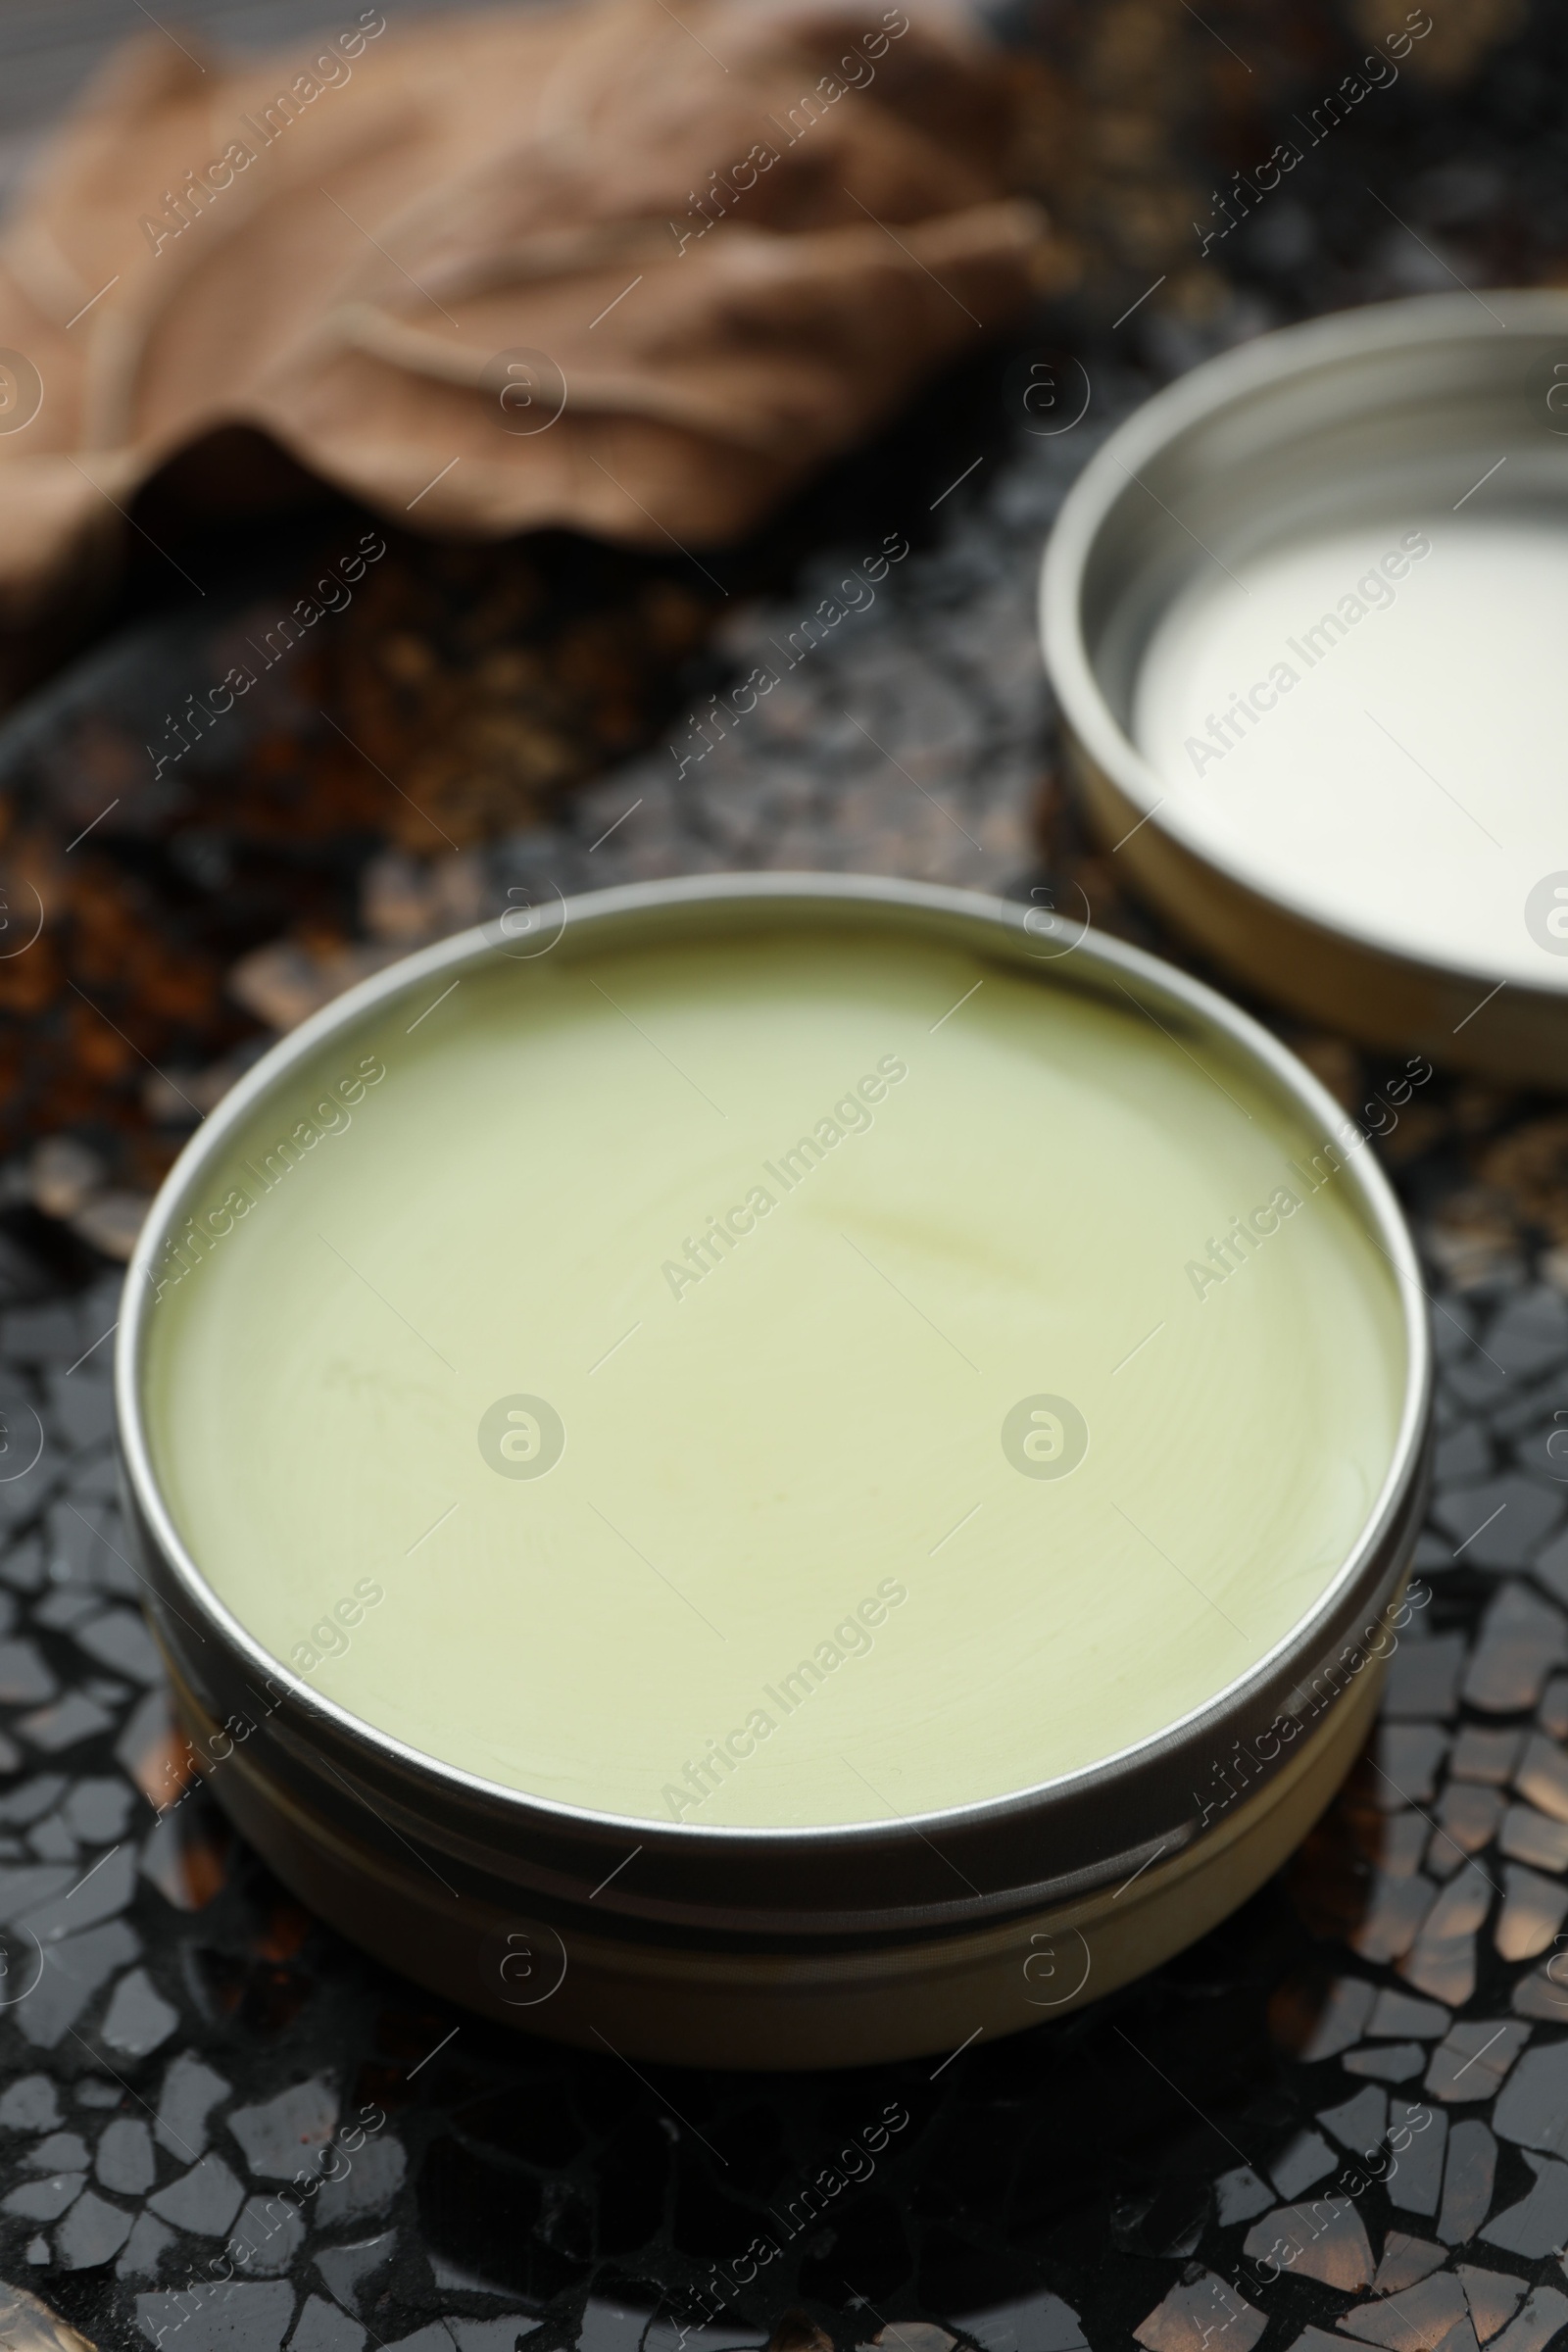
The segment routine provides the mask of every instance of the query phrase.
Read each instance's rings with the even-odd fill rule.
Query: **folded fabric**
[[[961,19],[748,0],[592,0],[571,10],[514,9],[392,28],[371,9],[301,56],[234,69],[156,32],[122,50],[54,145],[0,247],[0,618],[25,622],[114,558],[137,486],[181,454],[204,451],[203,498],[213,514],[264,505],[275,490],[258,432],[307,471],[431,534],[489,536],[563,524],[636,545],[711,545],[743,533],[808,473],[874,428],[919,381],[1017,314],[1051,251],[1039,208],[1006,192],[1013,99],[996,58]]]

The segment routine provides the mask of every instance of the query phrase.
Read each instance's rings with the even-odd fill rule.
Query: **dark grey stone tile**
[[[1467,2118],[1454,2125],[1449,2136],[1447,2161],[1445,2172],[1443,2201],[1435,2233],[1449,2245],[1467,2244],[1474,2237],[1490,2208],[1495,2172],[1496,2144],[1492,2132],[1479,2119]]]
[[[74,1883],[14,1914],[18,1925],[45,1944],[74,1935],[125,1909],[135,1886],[136,1854],[133,1846],[123,1845],[112,1849],[88,1870],[66,1874]]]
[[[92,2269],[108,2263],[121,2251],[130,2233],[135,2217],[125,2209],[98,2196],[90,2188],[77,2198],[55,2232],[55,2257],[64,2270]]]
[[[199,2282],[184,2292],[146,2293],[136,2296],[136,2318],[143,2331],[155,2345],[178,2326],[180,2352],[277,2352],[294,2314],[294,2289],[285,2281],[238,2281],[223,2283]]]
[[[1511,1777],[1521,1751],[1524,1735],[1517,1731],[1466,1725],[1458,1731],[1449,1761],[1450,1776],[1456,1780],[1491,1786],[1504,1786]]]
[[[237,2268],[252,2277],[284,2276],[306,2239],[306,2221],[299,2206],[283,2194],[253,2194],[247,2199],[230,2232],[228,2251]]]
[[[1461,2264],[1456,2267],[1456,2275],[1464,2287],[1478,2336],[1484,2343],[1504,2326],[1525,2294],[1527,2282],[1509,2274]]]
[[[1516,1469],[1489,1481],[1438,1494],[1432,1506],[1432,1517],[1451,1539],[1454,1555],[1476,1568],[1512,1571],[1530,1566],[1565,1514],[1565,1492]]]
[[[56,1773],[44,1773],[30,1777],[0,1799],[0,1822],[26,1824],[38,1820],[53,1809],[70,1785],[67,1776]]]
[[[1568,2145],[1568,2039],[1544,2043],[1526,2053],[1497,2101],[1493,2121],[1499,2135],[1522,2145],[1561,2156]]]
[[[1374,1744],[1375,1763],[1380,1785],[1373,1789],[1374,1801],[1387,1810],[1402,1805],[1424,1804],[1434,1795],[1437,1773],[1449,1744],[1448,1736],[1440,1726],[1422,1723],[1380,1723]]]
[[[1446,1787],[1436,1808],[1436,1826],[1426,1856],[1427,1867],[1440,1877],[1450,1877],[1466,1857],[1481,1852],[1495,1835],[1504,1810],[1504,1799],[1499,1789],[1470,1782],[1451,1780]]]
[[[59,2126],[61,2118],[55,2085],[47,2076],[36,2074],[18,2078],[0,2095],[0,2127],[26,2132],[53,2130]]]
[[[1568,1605],[1568,1530],[1551,1540],[1542,1550],[1534,1564],[1533,1572],[1538,1582],[1543,1585],[1561,1602]]]
[[[41,1451],[25,1470],[0,1482],[0,1534],[32,1521],[61,1490],[69,1458],[57,1443],[46,1442]],[[34,1575],[32,1551],[23,1548],[10,1558],[5,1580],[18,1590],[36,1589],[46,1572],[40,1563],[31,1586],[24,1580]]]
[[[1274,2203],[1274,2192],[1250,2167],[1242,2166],[1221,2175],[1215,2182],[1218,2225],[1223,2228],[1253,2217]]]
[[[1568,1756],[1560,1747],[1538,1733],[1533,1733],[1527,1739],[1524,1751],[1514,1776],[1514,1787],[1527,1800],[1553,1819],[1568,1822]]]
[[[16,1541],[4,1542],[3,1532],[8,1520],[0,1514],[0,1580],[16,1591],[26,1593],[36,1593],[44,1585],[46,1574],[45,1556],[41,1540],[35,1536],[28,1536]]]
[[[67,1631],[101,1608],[102,1596],[95,1592],[84,1588],[62,1586],[53,1589],[31,1606],[29,1614],[32,1625],[54,1631]]]
[[[1556,1975],[1547,1973],[1558,1966],[1555,1959],[1543,1970],[1519,1980],[1513,1987],[1511,2005],[1517,2015],[1561,2026],[1568,2026],[1568,1986],[1558,1981],[1560,1969]]]
[[[1396,2168],[1388,2183],[1391,2203],[1399,2210],[1431,2217],[1438,2215],[1448,2133],[1448,2118],[1441,2110],[1433,2112],[1431,2123],[1422,2132],[1412,2132],[1409,2146],[1396,2154]]]
[[[57,1703],[20,1720],[15,1728],[25,1741],[49,1754],[61,1753],[109,1729],[115,1718],[105,1707],[81,1691],[73,1691]]]
[[[1451,2015],[1445,2006],[1387,1987],[1379,1990],[1366,2027],[1367,2034],[1373,2037],[1404,2038],[1408,2037],[1436,2039],[1447,2032]]]
[[[1440,1488],[1452,1484],[1479,1480],[1494,1469],[1494,1452],[1484,1423],[1467,1417],[1456,1421],[1435,1448],[1434,1477]]]
[[[71,1465],[70,1494],[85,1512],[89,1503],[110,1503],[118,1512],[120,1504],[120,1481],[117,1449],[111,1445],[89,1457],[79,1457]],[[110,1590],[129,1593],[134,1584],[122,1559],[106,1569]]]
[[[105,1358],[102,1370],[97,1359],[91,1356],[83,1363],[46,1375],[45,1386],[49,1425],[74,1451],[83,1451],[115,1436],[116,1420],[112,1378],[112,1359]]]
[[[294,2085],[266,2102],[238,2109],[228,2118],[228,2128],[243,2150],[253,2176],[263,2180],[290,2180],[302,2170],[313,2175],[320,2169],[323,2150],[335,2130],[339,2109],[338,2093],[332,2083],[318,2078]]]
[[[1568,1822],[1555,1820],[1526,1804],[1511,1804],[1505,1809],[1497,1840],[1502,1852],[1510,1858],[1540,1869],[1556,1873],[1568,1868]]]
[[[1390,2230],[1371,2289],[1375,2295],[1393,2294],[1417,2283],[1447,2261],[1447,2250],[1442,2246],[1397,2230]]]
[[[1491,1416],[1493,1435],[1505,1441],[1514,1463],[1535,1477],[1558,1481],[1568,1474],[1568,1431],[1552,1403],[1554,1384],[1534,1400],[1535,1411],[1526,1411],[1526,1399],[1520,1399],[1516,1407]]]
[[[99,2180],[107,2187],[122,2195],[139,2196],[151,2187],[156,2178],[156,2157],[148,2125],[138,2117],[117,2117],[107,2124],[98,2143],[94,2168]]]
[[[54,2048],[74,2027],[90,2000],[115,1972],[140,1955],[140,1940],[127,1922],[118,1920],[42,1947],[36,1985],[16,2007],[16,2019],[21,2034],[39,2049]]]
[[[98,1663],[125,1675],[145,1687],[162,1686],[165,1676],[160,1655],[141,1616],[128,1608],[117,1608],[96,1616],[75,1628],[74,1638],[79,1646]]]
[[[407,2160],[402,2144],[388,2132],[383,2132],[350,2156],[344,2152],[350,2169],[325,2183],[314,2199],[317,2222],[322,2229],[365,2220],[381,2212],[392,2202],[406,2176]]]
[[[1384,1721],[1404,1718],[1447,1718],[1454,1710],[1456,1683],[1466,1655],[1466,1639],[1461,1633],[1401,1641],[1392,1659],[1380,1707]]]
[[[1474,1991],[1476,1977],[1476,1936],[1490,1910],[1494,1890],[1489,1881],[1474,1863],[1466,1863],[1438,1896],[1415,1940],[1399,1964],[1399,1973],[1418,1990],[1452,2007],[1462,2006]]]
[[[23,2183],[0,2200],[0,2211],[28,2220],[47,2222],[57,2219],[83,2189],[86,2175],[78,2172],[57,2174]]]
[[[79,1852],[78,1842],[60,1815],[56,1813],[46,1816],[28,1831],[25,1841],[27,1848],[41,1860],[53,1862],[74,1861]]]
[[[1299,2055],[1303,2063],[1313,2063],[1340,2053],[1357,2040],[1365,2029],[1376,1997],[1376,1987],[1368,1979],[1344,1977],[1334,1980]]]
[[[1318,2199],[1312,2206],[1283,2207],[1256,2224],[1244,2242],[1244,2253],[1255,2260],[1269,2255],[1277,2238],[1299,2250],[1286,2266],[1295,2278],[1313,2278],[1348,2293],[1370,2285],[1375,2267],[1364,2227],[1353,2203],[1348,2198]]]
[[[130,1971],[117,1986],[98,2032],[98,2038],[111,2049],[130,2057],[142,2057],[163,2044],[180,2024],[179,2011],[158,1992],[143,1968]]]
[[[112,1844],[123,1837],[134,1810],[141,1801],[139,1792],[116,1775],[83,1778],[75,1783],[61,1809],[64,1819],[79,1838],[91,1845]]]
[[[84,1481],[74,1477],[69,1495],[51,1505],[46,1522],[50,1579],[55,1585],[81,1588],[131,1597],[141,1590],[129,1563],[130,1544],[113,1488],[103,1496],[84,1493]]]
[[[1554,1603],[1545,1600],[1521,1582],[1510,1581],[1502,1586],[1483,1618],[1479,1638],[1464,1676],[1462,1693],[1469,1705],[1493,1713],[1516,1713],[1537,1705],[1548,1674],[1568,1656],[1568,1622]]]
[[[75,1359],[82,1346],[77,1319],[72,1307],[66,1303],[53,1301],[44,1304],[12,1307],[6,1311],[0,1333],[7,1358],[24,1365],[67,1365]]]
[[[129,2281],[156,2278],[165,2252],[175,2243],[175,2232],[153,2216],[144,2211],[136,2220],[124,2248],[116,2266],[116,2277]]]
[[[365,2330],[336,2305],[320,2295],[311,2294],[307,2299],[289,2341],[289,2352],[360,2352],[365,2342]]]
[[[1552,2253],[1568,2239],[1568,2165],[1526,2151],[1525,2160],[1538,2177],[1526,2197],[1494,2216],[1479,2229],[1479,2235],[1488,2242],[1523,2256],[1537,2258]]]
[[[1536,1283],[1516,1293],[1491,1322],[1484,1335],[1487,1351],[1502,1366],[1505,1372],[1525,1381],[1535,1380],[1568,1362],[1568,1300],[1548,1284]]]
[[[1361,2341],[1389,2347],[1391,2352],[1409,2352],[1412,2345],[1437,2345],[1448,2341],[1454,2329],[1469,2320],[1469,2309],[1460,2280],[1451,2273],[1441,2272],[1374,2303],[1361,2305],[1345,2316],[1348,2331]]]
[[[1434,2051],[1424,2086],[1426,2095],[1452,2104],[1487,2099],[1494,2093],[1531,2035],[1531,2026],[1517,2020],[1466,2019],[1454,2025],[1441,2045]]]
[[[1389,2108],[1387,2092],[1369,2085],[1337,2106],[1320,2112],[1316,2120],[1340,2144],[1358,2156],[1375,2154],[1387,2132]]]
[[[1353,2075],[1396,2082],[1410,2081],[1423,2073],[1428,2061],[1428,2051],[1420,2044],[1412,2041],[1368,2047],[1347,2053],[1342,2061],[1345,2070]]]
[[[179,2230],[202,2236],[220,2236],[228,2230],[244,2201],[243,2186],[217,2151],[211,2151],[186,2173],[148,2199],[146,2209]]]
[[[1368,1961],[1383,1962],[1396,1959],[1410,1950],[1437,1896],[1433,1883],[1415,1871],[1394,1875],[1381,1871],[1374,1874],[1360,1918],[1348,1937],[1351,1949]]]
[[[1484,1341],[1440,1367],[1442,1393],[1467,1414],[1476,1413],[1487,1414],[1497,1407],[1512,1403],[1517,1388],[1510,1386],[1506,1372],[1483,1352]],[[1445,1319],[1441,1314],[1434,1323],[1435,1331]],[[1445,1308],[1451,1313],[1451,1304],[1445,1300]]]
[[[1568,2319],[1568,2296],[1556,2287],[1544,2284],[1534,2288],[1516,2319],[1496,2340],[1493,2352],[1543,2352],[1549,2343],[1560,2340],[1560,2332]]]
[[[46,1664],[35,1643],[24,1640],[0,1641],[0,1703],[8,1705],[33,1705],[54,1698],[59,1689],[58,1680]]]
[[[157,2108],[155,2135],[160,2145],[183,2161],[192,2162],[207,2148],[211,2109],[230,2094],[230,2083],[191,2052],[185,2051],[174,2058],[164,2077]]]
[[[1435,1360],[1440,1370],[1446,1374],[1451,1366],[1471,1359],[1477,1352],[1483,1318],[1479,1301],[1456,1294],[1443,1298],[1441,1304],[1435,1299],[1430,1300],[1427,1320]]]
[[[1548,1680],[1537,1711],[1537,1722],[1543,1732],[1559,1740],[1568,1740],[1568,1676],[1556,1675]]]
[[[1282,2197],[1296,2197],[1333,2170],[1340,2161],[1320,2131],[1298,2131],[1269,2162],[1269,2175]]]
[[[1510,1962],[1531,1958],[1545,1950],[1552,1942],[1568,1907],[1568,1886],[1511,1862],[1503,1867],[1504,1902],[1494,1929],[1494,1942],[1500,1958]]]

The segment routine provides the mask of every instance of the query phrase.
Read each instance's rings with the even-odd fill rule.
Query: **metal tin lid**
[[[1108,438],[1068,497],[1046,555],[1041,604],[1046,657],[1100,821],[1117,833],[1147,819],[1124,858],[1176,923],[1275,995],[1370,1037],[1551,1078],[1568,1071],[1568,872],[1561,848],[1557,651],[1568,623],[1568,294],[1487,292],[1387,304],[1280,330],[1212,360],[1159,394]]]

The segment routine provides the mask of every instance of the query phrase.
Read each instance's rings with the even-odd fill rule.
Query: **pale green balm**
[[[785,1826],[886,1820],[996,1797],[1079,1770],[1164,1730],[1256,1664],[1311,1609],[1357,1541],[1392,1463],[1405,1370],[1399,1307],[1388,1263],[1363,1234],[1343,1175],[1310,1186],[1311,1138],[1208,1042],[1179,1043],[1135,1007],[952,948],[758,927],[754,935],[646,954],[557,953],[469,974],[432,1012],[401,1000],[269,1095],[206,1183],[150,1320],[147,1390],[155,1464],[178,1531],[203,1575],[256,1640],[326,1696],[408,1746],[506,1788],[636,1820]]]

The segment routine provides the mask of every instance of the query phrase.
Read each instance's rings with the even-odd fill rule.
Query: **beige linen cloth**
[[[269,495],[251,426],[307,470],[417,530],[478,537],[561,524],[646,546],[713,544],[743,532],[806,474],[874,427],[925,374],[974,347],[1025,302],[1048,248],[1038,208],[1006,194],[1012,101],[996,58],[958,20],[881,7],[777,5],[768,0],[593,0],[573,9],[508,10],[389,28],[372,8],[305,52],[230,71],[185,34],[149,33],[122,51],[56,142],[0,245],[0,618],[28,621],[111,560],[139,483],[184,451],[208,449],[204,496],[218,514]]]

